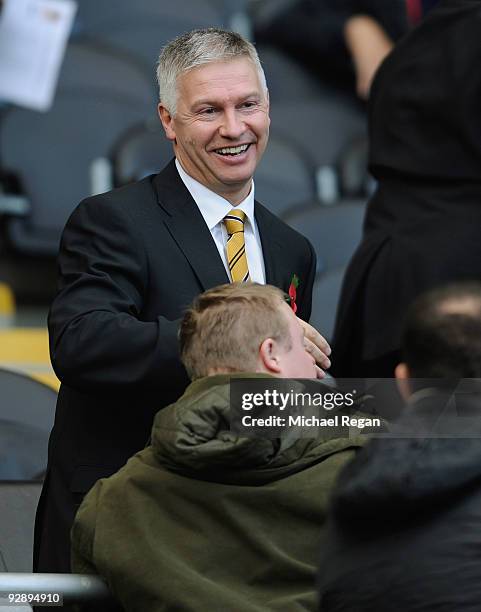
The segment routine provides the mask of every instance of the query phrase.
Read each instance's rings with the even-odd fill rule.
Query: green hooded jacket
[[[79,573],[97,573],[104,577],[116,598],[128,612],[190,611],[203,612],[221,611],[250,612],[281,611],[292,612],[316,609],[316,573],[329,496],[339,470],[363,443],[363,438],[329,438],[327,434],[315,439],[298,439],[284,445],[279,440],[239,437],[229,431],[229,376],[218,375],[194,381],[176,403],[160,411],[155,418],[150,446],[133,456],[121,470],[109,478],[98,481],[86,497],[77,515],[72,531],[72,570]]]

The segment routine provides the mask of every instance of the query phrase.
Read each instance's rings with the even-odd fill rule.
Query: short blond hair
[[[219,369],[229,371],[255,371],[260,346],[266,338],[271,338],[281,343],[287,350],[291,350],[291,341],[288,320],[282,309],[287,297],[281,290],[273,286],[253,283],[231,283],[211,289],[199,295],[183,317],[179,333],[181,359],[192,380],[209,375],[209,371]]]

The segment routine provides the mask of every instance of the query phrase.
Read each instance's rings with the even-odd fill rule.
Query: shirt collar
[[[180,177],[196,203],[204,219],[210,230],[220,223],[234,206],[227,200],[209,189],[186,173],[177,159],[175,159],[176,167]],[[250,224],[254,227],[254,182],[252,179],[252,187],[247,197],[238,205],[235,208],[244,212]]]

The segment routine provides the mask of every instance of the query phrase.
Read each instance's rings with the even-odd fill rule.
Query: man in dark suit
[[[177,327],[183,311],[198,293],[231,280],[251,280],[276,285],[286,291],[297,282],[296,308],[299,319],[309,319],[312,287],[315,271],[315,256],[311,244],[254,200],[252,176],[268,141],[269,105],[265,79],[254,47],[237,34],[216,30],[198,30],[174,40],[160,54],[158,74],[160,92],[159,115],[176,157],[162,172],[134,184],[83,201],[69,219],[63,234],[59,258],[59,292],[53,303],[49,318],[52,363],[62,383],[49,448],[49,465],[36,519],[34,567],[37,571],[68,572],[70,565],[69,531],[77,508],[85,494],[99,478],[110,476],[146,444],[155,412],[179,398],[189,381],[178,356]],[[307,347],[321,367],[329,367],[329,347],[315,330],[304,322]]]

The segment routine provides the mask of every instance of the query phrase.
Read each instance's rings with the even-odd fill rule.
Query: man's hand
[[[321,334],[312,326],[301,319],[298,319],[300,324],[304,329],[306,350],[313,356],[316,362],[317,378],[321,379],[325,377],[325,373],[324,370],[328,369],[331,365],[329,357],[331,350],[330,346]]]

